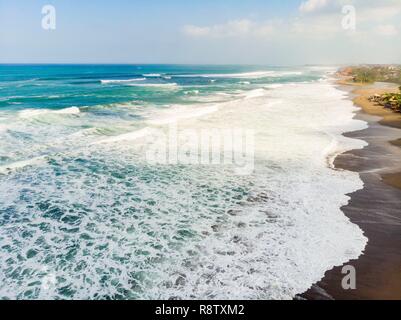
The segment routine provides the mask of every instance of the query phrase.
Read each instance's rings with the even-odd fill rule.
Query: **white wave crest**
[[[193,77],[216,78],[233,78],[254,79],[272,77],[278,77],[296,75],[302,75],[302,72],[292,71],[258,71],[254,72],[235,73],[231,73],[223,74],[225,73],[215,74],[197,74],[179,75],[175,75],[175,77],[189,77],[189,78]]]
[[[147,79],[145,78],[133,78],[135,79],[118,80],[101,80],[101,83],[104,84],[123,83],[127,83],[139,81],[143,81]]]
[[[245,99],[249,99],[254,98],[261,97],[266,95],[266,90],[264,89],[257,89],[249,91],[245,94]]]
[[[75,115],[80,113],[80,109],[77,107],[70,107],[63,109],[59,110],[39,109],[27,109],[19,112],[19,117],[23,119],[27,119],[36,117],[41,116],[47,114],[54,114],[71,115]]]
[[[40,164],[45,162],[45,157],[37,157],[28,160],[24,160],[15,162],[5,165],[0,166],[0,174],[6,175],[23,168]]]
[[[139,84],[129,84],[129,86],[140,87],[149,87],[160,88],[173,89],[178,88],[178,84],[176,83],[146,83],[142,84],[137,83]]]
[[[108,138],[92,143],[93,145],[109,143],[113,143],[123,141],[133,141],[140,138],[144,137],[152,133],[152,129],[147,127],[142,129],[115,136]]]
[[[144,77],[161,77],[161,74],[155,73],[152,73],[148,74],[143,74]]]

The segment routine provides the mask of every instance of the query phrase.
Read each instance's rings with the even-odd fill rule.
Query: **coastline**
[[[344,264],[354,266],[356,271],[356,290],[344,290],[341,285],[343,277],[342,270],[343,266],[337,267],[327,271],[323,279],[314,285],[306,292],[298,296],[302,299],[313,300],[388,299],[392,300],[401,299],[401,147],[401,115],[375,105],[367,99],[372,95],[397,90],[396,86],[391,84],[377,83],[373,85],[353,85],[341,80],[337,82],[342,90],[346,90],[353,102],[362,109],[356,113],[355,118],[368,122],[368,128],[363,130],[344,134],[345,136],[366,141],[370,144],[362,150],[354,150],[346,152],[337,156],[334,162],[335,168],[352,171],[359,173],[365,187],[357,192],[350,194],[351,201],[341,209],[347,217],[361,228],[369,240],[364,252],[358,259],[350,261]]]

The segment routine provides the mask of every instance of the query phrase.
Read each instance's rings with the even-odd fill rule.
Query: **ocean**
[[[359,256],[364,250],[367,240],[358,226],[350,222],[340,208],[348,203],[350,193],[364,187],[357,173],[334,169],[333,158],[340,153],[364,147],[366,142],[344,137],[343,133],[367,128],[365,122],[353,118],[356,108],[345,92],[338,89],[331,78],[337,68],[316,66],[293,67],[144,65],[0,65],[0,299],[291,299],[322,278],[326,271]],[[245,162],[222,161],[221,150],[207,147],[206,151],[215,161],[202,161],[201,153],[191,152],[203,133],[223,133],[249,133],[248,138],[240,137],[240,147],[248,143],[250,148],[241,153]],[[223,150],[231,155],[238,151],[238,139],[228,141]],[[151,162],[149,150],[166,150],[167,156]],[[184,157],[176,157],[177,149],[182,150]],[[170,142],[173,130],[178,138]]]

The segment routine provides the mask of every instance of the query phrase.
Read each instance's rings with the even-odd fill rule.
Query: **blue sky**
[[[43,63],[218,63],[268,64],[285,65],[314,63],[335,64],[362,62],[379,63],[401,63],[401,0],[245,0],[155,0],[139,1],[131,0],[97,1],[83,0],[0,0],[0,63],[22,63],[26,62]],[[353,5],[357,11],[356,30],[344,30],[341,25],[343,5]],[[42,7],[49,4],[56,8],[56,30],[42,30]]]

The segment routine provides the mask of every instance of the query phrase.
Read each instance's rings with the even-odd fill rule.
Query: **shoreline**
[[[368,123],[368,128],[360,131],[345,133],[344,136],[363,140],[370,144],[363,149],[348,151],[337,156],[334,161],[335,168],[359,173],[364,184],[364,188],[349,195],[351,198],[349,204],[341,208],[345,215],[362,229],[368,240],[365,250],[358,259],[347,262],[342,266],[336,267],[326,272],[324,278],[314,285],[307,291],[297,297],[302,299],[313,300],[348,300],[352,299],[365,300],[383,299],[396,300],[401,299],[401,129],[401,115],[375,105],[367,98],[376,93],[385,93],[399,89],[393,84],[376,83],[372,85],[353,85],[341,80],[336,83],[343,90],[347,91],[354,104],[361,108],[354,117]],[[341,268],[346,265],[354,266],[356,271],[356,290],[344,290],[341,285],[344,275]]]

